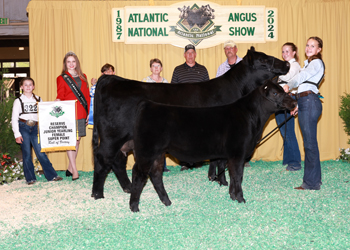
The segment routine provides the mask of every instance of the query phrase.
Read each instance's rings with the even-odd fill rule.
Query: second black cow
[[[190,162],[197,162],[208,159],[227,159],[230,178],[229,194],[232,199],[241,202],[245,202],[241,185],[243,176],[244,163],[250,160],[257,142],[261,137],[264,125],[272,114],[282,109],[295,109],[296,101],[286,94],[280,86],[269,81],[246,96],[231,104],[217,107],[201,108],[195,108],[172,106],[146,101],[142,102],[139,106],[134,131],[134,146],[136,161],[132,174],[132,187],[130,201],[130,209],[134,212],[139,211],[139,201],[141,193],[149,175],[161,201],[167,206],[171,204],[163,184],[162,173],[165,151],[183,161]]]
[[[94,159],[94,176],[92,194],[96,199],[103,198],[103,190],[106,177],[112,168],[125,192],[130,192],[131,184],[126,172],[126,164],[127,158],[121,151],[124,144],[133,139],[133,131],[135,120],[135,116],[138,103],[143,100],[149,100],[164,104],[194,107],[207,107],[223,105],[230,103],[249,93],[257,87],[262,85],[265,80],[288,73],[289,69],[289,63],[257,51],[252,47],[238,64],[233,67],[223,75],[205,82],[177,84],[147,83],[123,79],[119,77],[110,75],[104,75],[100,77],[97,84],[94,101],[94,120],[93,137]]]

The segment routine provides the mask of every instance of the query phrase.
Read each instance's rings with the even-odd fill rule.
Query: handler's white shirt
[[[21,133],[19,131],[19,118],[26,120],[29,120],[38,121],[38,117],[37,113],[25,114],[18,115],[23,112],[22,109],[20,101],[16,98],[13,105],[12,115],[12,119],[11,123],[12,125],[12,129],[14,133],[15,138],[21,137]],[[27,106],[24,108],[29,108],[29,109],[35,105],[37,101],[36,101],[34,97],[29,98],[22,94],[19,98],[21,98],[22,101],[24,106]],[[36,98],[41,100],[40,96],[36,96]],[[27,111],[31,112],[31,110]],[[33,106],[28,106],[31,105]]]
[[[316,94],[319,92],[318,87],[312,84],[304,83],[306,84],[300,84],[306,81],[310,81],[316,83],[318,83],[321,78],[323,77],[324,71],[325,70],[323,62],[319,59],[315,59],[308,63],[308,60],[304,61],[305,65],[304,67],[288,84],[289,87],[292,88],[298,87],[298,93],[301,93],[305,91],[310,90],[314,92]]]
[[[293,58],[287,62],[291,63],[290,64],[290,68],[289,72],[285,75],[279,76],[279,81],[284,81],[288,83],[291,79],[299,73],[301,68],[299,64],[295,59],[296,58]],[[297,92],[297,88],[293,88],[295,89],[291,89],[290,92],[294,94]],[[287,84],[285,83],[281,83],[280,86],[282,87]]]

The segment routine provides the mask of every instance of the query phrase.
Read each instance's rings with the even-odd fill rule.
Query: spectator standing
[[[164,78],[160,76],[160,74],[162,71],[162,61],[157,58],[155,58],[150,60],[150,70],[152,73],[152,74],[142,79],[142,82],[159,83],[168,83],[168,81]],[[164,161],[163,172],[170,172],[170,171],[166,166],[166,160],[164,157]]]
[[[157,58],[155,58],[150,60],[150,70],[152,73],[152,74],[142,79],[142,82],[151,82],[164,83],[168,83],[168,81],[159,74],[162,72],[162,61]]]
[[[88,128],[93,128],[93,102],[96,86],[97,80],[96,78],[92,78],[91,80],[91,84],[93,85],[90,89],[90,107],[88,119]],[[101,75],[113,75],[115,74],[115,70],[113,65],[107,63],[101,67]]]
[[[224,74],[236,64],[242,60],[237,54],[238,49],[234,41],[232,40],[227,40],[224,44],[224,52],[227,58],[227,60],[219,66],[218,70],[217,71],[216,77],[218,77]]]
[[[185,63],[180,65],[176,67],[175,68],[173,72],[171,83],[192,83],[197,82],[208,81],[209,79],[209,75],[207,70],[205,66],[199,64],[195,61],[196,57],[196,50],[194,45],[190,44],[186,45],[184,51]]]
[[[188,44],[187,46],[186,44],[184,51],[185,63],[175,67],[172,78],[171,83],[192,83],[197,82],[208,81],[209,79],[209,75],[207,70],[205,66],[199,64],[195,61],[196,57],[196,50],[194,45],[190,44]],[[187,163],[181,167],[181,171],[189,169],[191,165]]]

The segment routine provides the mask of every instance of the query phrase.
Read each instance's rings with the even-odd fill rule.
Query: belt
[[[296,96],[296,94],[295,93],[291,93],[290,91],[289,95],[292,96]]]
[[[25,123],[29,126],[34,126],[38,124],[38,122],[36,121],[30,120],[26,120],[19,118],[19,120]]]
[[[307,91],[306,91],[299,93],[296,95],[297,97],[298,98],[307,96],[311,94],[315,94],[313,91],[309,90]]]

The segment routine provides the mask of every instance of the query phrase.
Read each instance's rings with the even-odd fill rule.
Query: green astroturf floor
[[[242,187],[246,204],[230,200],[227,187],[208,181],[207,177],[208,165],[191,170],[181,171],[179,166],[169,168],[171,173],[164,173],[164,184],[173,205],[166,207],[161,203],[150,181],[146,185],[141,196],[140,213],[132,213],[129,208],[129,194],[124,193],[113,173],[109,174],[105,184],[104,199],[94,200],[91,196],[93,172],[80,172],[80,179],[73,182],[60,171],[59,175],[65,179],[60,182],[46,182],[45,177],[40,177],[35,185],[27,186],[23,180],[0,186],[0,249],[180,249],[350,249],[350,164],[336,161],[326,161],[321,163],[323,184],[320,191],[300,191],[292,189],[302,183],[303,171],[291,172],[285,171],[280,162],[269,162],[257,161],[251,163],[251,167],[245,168]]]

